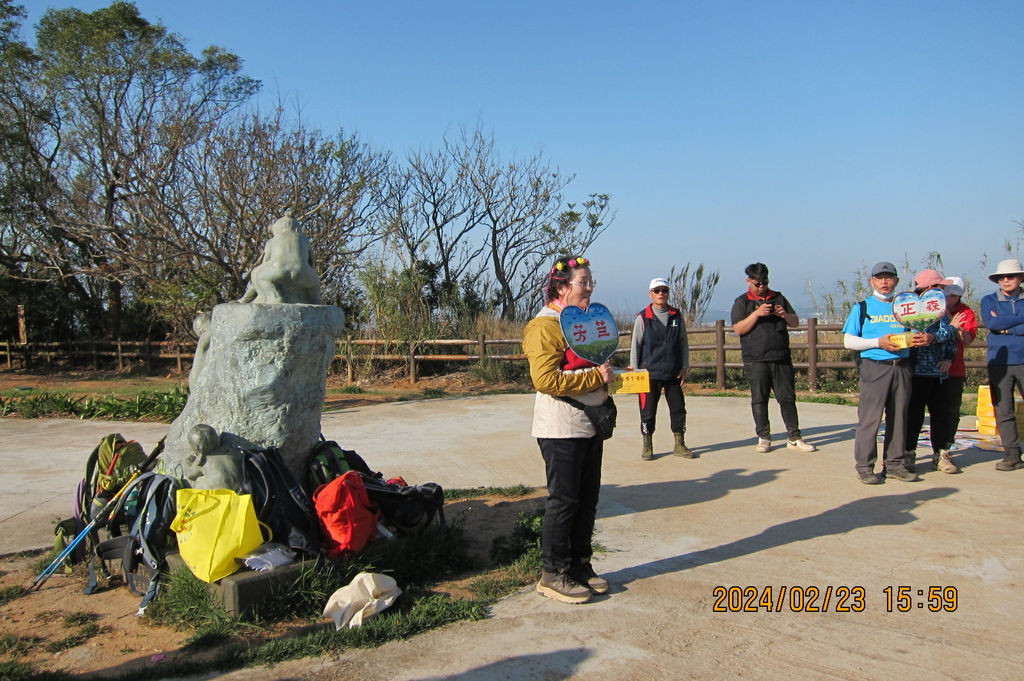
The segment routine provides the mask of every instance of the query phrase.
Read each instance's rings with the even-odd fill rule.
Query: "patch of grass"
[[[443,490],[446,502],[477,498],[487,496],[499,496],[511,498],[519,498],[533,493],[535,489],[525,485],[519,484],[514,486],[504,487],[453,488]]]
[[[538,578],[541,568],[541,552],[539,547],[531,547],[517,559],[495,571],[472,580],[466,587],[480,600],[490,603],[518,590],[524,586],[534,583]]]
[[[181,630],[193,629],[196,635],[188,642],[199,642],[211,636],[224,636],[234,634],[238,629],[238,622],[229,616],[222,606],[215,601],[208,585],[194,576],[187,568],[183,567],[170,572],[159,598],[155,599],[146,609],[145,615],[152,620]]]
[[[45,649],[47,652],[56,653],[76,647],[84,643],[101,632],[102,628],[97,623],[90,623],[81,627],[78,632],[61,639],[56,640],[46,644]]]
[[[848,398],[840,395],[810,395],[808,396],[798,397],[797,401],[801,402],[816,403],[830,404],[848,406],[857,406],[857,401]]]
[[[443,388],[425,387],[422,392],[424,398],[429,399],[448,397],[448,393]]]
[[[329,391],[333,393],[344,394],[365,394],[367,391],[360,386],[355,384],[353,384]]]
[[[6,654],[16,658],[28,652],[37,645],[41,639],[35,636],[23,636],[11,633],[6,633],[0,636],[0,654]],[[1,674],[0,678],[5,678]]]
[[[98,619],[98,615],[87,611],[76,611],[76,612],[65,615],[63,619],[63,623],[66,628],[71,628],[77,626],[82,626],[93,622]]]
[[[520,512],[515,523],[510,537],[500,536],[495,538],[490,549],[490,556],[493,563],[497,565],[505,565],[513,563],[533,549],[540,550],[541,534],[544,512],[541,508],[537,510]]]
[[[170,422],[180,414],[188,399],[188,387],[177,386],[166,392],[141,391],[132,398],[120,398],[113,396],[98,398],[73,397],[68,393],[43,393],[0,398],[0,416],[16,415],[24,419],[57,416],[72,416],[84,419],[138,420]]]
[[[7,681],[27,681],[30,679],[41,679],[41,677],[35,674],[31,666],[26,663],[15,661],[4,661],[0,663],[0,679]]]
[[[7,603],[23,596],[28,592],[26,588],[20,585],[13,585],[1,588],[0,589],[0,605],[3,605]]]

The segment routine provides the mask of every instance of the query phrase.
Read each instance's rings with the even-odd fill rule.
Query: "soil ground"
[[[181,649],[190,633],[154,624],[147,618],[135,616],[140,599],[115,577],[108,586],[89,596],[82,594],[87,579],[84,569],[76,569],[70,576],[58,571],[42,588],[0,605],[0,636],[26,637],[23,652],[0,648],[0,660],[15,659],[29,663],[36,669],[62,669],[84,674],[117,668],[118,672],[130,671],[130,665],[168,658]],[[77,396],[103,397],[111,395],[126,397],[141,391],[166,391],[183,383],[183,376],[150,376],[77,372],[52,374],[0,371],[0,396],[62,391]],[[510,534],[519,512],[542,504],[542,489],[527,497],[511,498],[488,496],[446,504],[446,516],[457,520],[465,530],[473,553],[482,565],[488,565],[490,544],[495,537]],[[347,383],[342,376],[329,379],[325,410],[342,409],[407,399],[431,388],[455,395],[491,390],[514,392],[523,390],[519,385],[485,386],[462,373],[411,383],[407,380],[381,381],[360,394],[338,393]],[[45,564],[43,553],[0,556],[0,592],[31,584]],[[480,573],[473,573],[436,586],[437,590],[468,598],[464,584]],[[97,633],[74,645],[68,638],[83,630],[83,619]],[[286,636],[292,628],[309,625],[306,621],[280,626],[269,635]],[[77,616],[74,624],[66,622],[67,617]]]
[[[78,567],[70,576],[58,571],[39,591],[31,591],[0,606],[0,637],[24,637],[26,651],[12,655],[10,650],[0,649],[0,659],[16,659],[30,664],[37,670],[65,670],[83,674],[116,668],[118,673],[130,671],[132,663],[141,665],[172,658],[186,642],[190,633],[154,624],[148,618],[135,616],[140,599],[127,588],[119,577],[115,577],[96,593],[86,596],[82,592],[87,580],[84,569]],[[458,501],[446,505],[446,515],[465,529],[472,553],[484,566],[489,563],[489,549],[494,538],[511,533],[519,512],[542,505],[543,490],[539,490],[526,497],[511,498],[490,496]],[[0,556],[0,592],[31,584],[46,563],[43,553]],[[464,584],[481,573],[477,572],[437,585],[435,590],[461,597],[471,597]],[[253,635],[261,640],[271,636],[286,636],[295,629],[308,626],[308,621],[281,624],[268,631],[260,631]],[[84,640],[72,643],[68,638],[82,631],[83,622],[98,627],[95,634]]]

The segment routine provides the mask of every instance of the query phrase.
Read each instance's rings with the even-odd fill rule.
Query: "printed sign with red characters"
[[[899,323],[909,328],[922,332],[944,315],[946,306],[944,293],[937,289],[929,289],[919,296],[913,292],[904,292],[897,295],[893,302],[893,315]]]
[[[601,365],[611,358],[618,346],[618,331],[617,326],[609,310],[603,304],[593,303],[585,310],[575,306],[567,306],[561,311],[560,318],[561,328],[569,346],[579,357]]]

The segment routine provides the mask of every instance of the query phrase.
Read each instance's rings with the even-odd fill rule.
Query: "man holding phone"
[[[798,326],[799,320],[788,300],[780,292],[769,290],[768,267],[762,263],[753,263],[745,269],[749,291],[735,299],[731,314],[734,332],[740,336],[743,362],[751,391],[751,407],[758,440],[755,451],[766,453],[771,450],[771,430],[768,413],[768,400],[774,390],[787,430],[787,448],[813,453],[817,448],[803,439],[800,432],[795,395],[795,382],[789,340],[789,329]]]

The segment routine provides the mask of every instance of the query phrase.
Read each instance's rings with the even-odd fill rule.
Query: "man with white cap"
[[[981,322],[989,329],[987,358],[989,386],[999,433],[1004,451],[1004,458],[995,465],[998,471],[1011,471],[1024,468],[1015,417],[1014,392],[1024,387],[1024,290],[1021,285],[1024,274],[1021,262],[1015,259],[1008,259],[1000,262],[989,279],[998,285],[997,292],[984,296],[981,302]]]
[[[674,455],[684,458],[697,458],[685,444],[686,412],[682,387],[689,364],[689,350],[685,321],[680,311],[668,304],[670,289],[668,281],[663,278],[655,278],[649,284],[650,305],[637,315],[634,325],[629,365],[635,369],[649,370],[651,392],[639,394],[640,415],[643,444],[641,458],[645,461],[653,460],[653,434],[655,430],[657,407],[662,390],[669,408],[670,424],[675,440]]]

